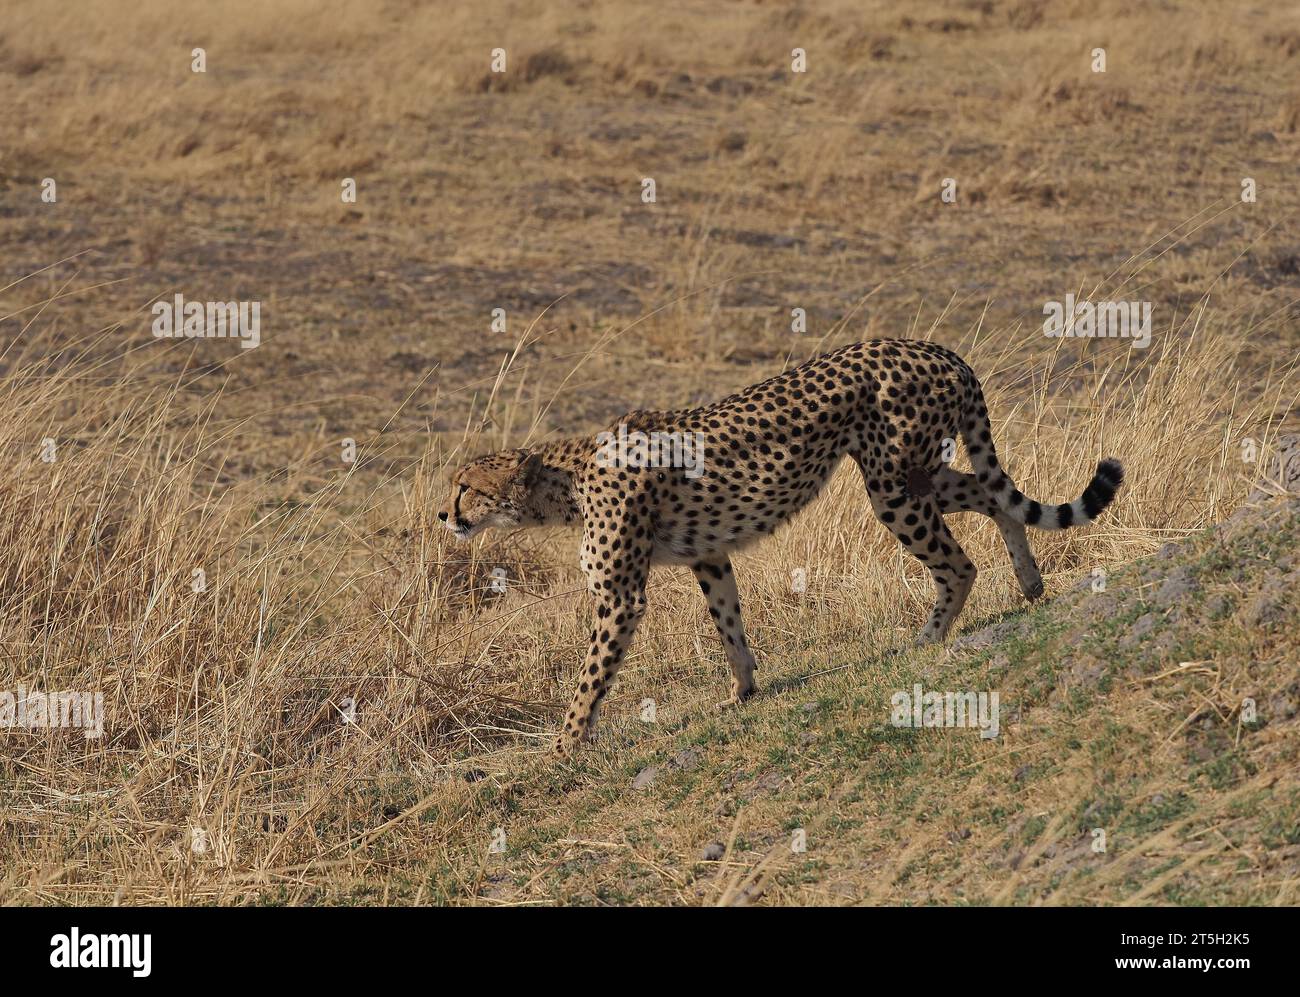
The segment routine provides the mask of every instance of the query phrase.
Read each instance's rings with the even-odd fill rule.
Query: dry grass
[[[542,757],[588,628],[570,535],[516,535],[454,547],[433,518],[448,464],[488,447],[596,428],[622,410],[686,404],[756,380],[825,348],[877,334],[935,338],[962,351],[984,380],[1004,458],[1022,491],[1053,502],[1076,496],[1097,456],[1122,456],[1132,485],[1098,528],[1034,538],[1050,591],[1200,530],[1238,506],[1258,468],[1240,460],[1242,439],[1271,440],[1295,408],[1294,219],[1295,96],[1275,87],[1300,57],[1282,12],[1251,38],[1223,34],[1220,5],[1192,5],[1175,31],[1131,5],[1065,3],[688,7],[687,19],[660,23],[652,5],[340,5],[326,18],[311,3],[202,3],[181,18],[170,3],[106,1],[72,10],[20,2],[0,50],[3,237],[12,237],[0,285],[0,446],[11,470],[0,490],[0,688],[103,690],[109,717],[104,736],[9,734],[1,767],[0,900],[10,903],[472,902],[502,878],[483,854],[494,826],[580,841],[626,783],[620,761],[734,722],[700,719],[724,688],[725,663],[688,574],[663,570],[652,583],[651,608],[607,711],[608,738],[579,769],[552,772]],[[793,526],[736,562],[763,683],[792,689],[833,661],[870,659],[914,632],[932,601],[928,578],[873,521],[856,475],[843,472]],[[264,300],[270,327],[259,350],[151,340],[146,304],[175,292]],[[1040,305],[1067,293],[1154,301],[1154,346],[1045,340]],[[992,525],[959,519],[954,526],[981,571],[963,626],[1018,604],[1008,563]],[[694,809],[657,825],[667,847],[691,852],[701,824]],[[492,80],[484,53],[505,46],[518,75]],[[672,721],[656,732],[634,719],[646,696]],[[806,46],[816,73],[784,75],[792,46]],[[499,304],[510,312],[510,334],[489,338],[488,313]],[[948,208],[934,194],[942,177],[957,176],[962,200]],[[1110,54],[1104,79],[1086,72],[1093,40]],[[951,870],[932,878],[928,899],[951,903]],[[659,179],[660,204],[639,205],[640,176]],[[1260,204],[1237,201],[1241,175],[1259,178]],[[705,900],[735,900],[745,885],[722,878]],[[45,175],[60,180],[56,207],[33,195]],[[337,202],[343,176],[358,177],[358,205]],[[194,45],[208,48],[209,74],[188,72]],[[789,333],[792,306],[808,308],[809,332]],[[357,462],[340,460],[342,438],[359,442]],[[793,569],[806,569],[808,592],[791,591]],[[558,811],[538,803],[573,793]]]
[[[362,447],[359,462],[313,484],[311,502],[283,503],[276,481],[227,478],[229,456],[256,444],[245,427],[218,419],[219,391],[189,407],[178,384],[138,363],[115,375],[79,356],[15,357],[1,409],[4,451],[15,455],[14,475],[0,503],[6,653],[0,686],[103,690],[111,722],[103,739],[88,742],[77,731],[23,738],[6,764],[11,901],[175,903],[343,899],[365,883],[366,897],[398,869],[404,885],[449,848],[488,833],[431,818],[386,829],[385,793],[404,780],[427,788],[426,815],[471,790],[461,779],[477,769],[520,773],[542,751],[585,635],[583,604],[566,537],[508,537],[461,550],[430,517],[446,456],[436,446],[401,481],[383,475],[360,501],[343,501],[349,479],[377,463],[387,444],[382,434]],[[1254,469],[1240,461],[1239,440],[1271,437],[1271,417],[1292,402],[1294,379],[1286,369],[1239,406],[1232,405],[1239,338],[1203,328],[1168,339],[1142,367],[1125,370],[1130,353],[1052,373],[1021,369],[1031,387],[1017,404],[1000,391],[991,398],[1007,460],[1031,494],[1062,498],[1097,453],[1123,454],[1133,483],[1104,527],[1042,538],[1036,544],[1050,589],[1211,523],[1239,501]],[[905,639],[929,611],[930,583],[869,516],[857,478],[845,472],[797,523],[738,563],[755,645],[778,670],[791,653],[850,644],[869,656]],[[608,714],[621,742],[644,696],[678,712],[704,710],[721,691],[724,667],[686,572],[663,571],[653,587],[652,608]],[[968,623],[1017,603],[1004,551],[987,524],[960,523],[963,542],[984,572],[966,616]],[[967,350],[981,368],[997,370],[999,357],[984,344]],[[193,827],[211,836],[210,854],[188,850]],[[38,444],[48,436],[59,444],[55,461],[42,464]],[[789,579],[796,566],[807,572],[808,592],[794,594]],[[490,588],[494,566],[509,573],[504,596]],[[1070,383],[1080,403],[1052,404]],[[195,568],[206,572],[206,592],[192,591]],[[348,699],[357,703],[356,723],[343,722]]]

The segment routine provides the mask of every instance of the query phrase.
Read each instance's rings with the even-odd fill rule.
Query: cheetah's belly
[[[661,500],[654,522],[655,549],[652,562],[664,564],[687,563],[735,552],[769,535],[814,499],[824,487],[839,460],[840,453],[828,453],[768,482],[750,477],[743,469],[719,469],[712,474],[706,473],[681,496],[667,495]]]

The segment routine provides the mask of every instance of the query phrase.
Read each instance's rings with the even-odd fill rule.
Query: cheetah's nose
[[[447,521],[448,515],[446,511],[440,511],[438,514],[438,518],[440,521],[445,523]]]

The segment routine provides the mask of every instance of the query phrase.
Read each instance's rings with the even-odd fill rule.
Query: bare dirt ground
[[[1041,354],[1041,304],[1072,290],[1151,300],[1159,327],[1176,328],[1205,294],[1246,328],[1284,304],[1300,273],[1296,174],[1298,32],[1274,7],[1196,5],[1176,11],[1045,3],[815,6],[701,4],[659,14],[652,5],[476,6],[474,16],[416,3],[339,5],[339,17],[303,27],[305,5],[210,4],[181,16],[166,4],[92,5],[92,15],[44,12],[4,38],[5,132],[4,284],[76,256],[7,292],[8,311],[40,301],[65,284],[98,288],[43,313],[48,320],[77,309],[62,337],[113,327],[104,349],[149,345],[147,303],[176,291],[265,302],[265,346],[255,351],[176,345],[172,365],[217,365],[228,386],[222,412],[253,417],[280,444],[250,458],[260,471],[327,434],[357,436],[383,428],[458,433],[476,417],[505,356],[530,327],[516,382],[544,431],[580,432],[627,408],[676,406],[728,392],[820,348],[861,338],[927,332],[957,343],[982,333]],[[1267,322],[1250,337],[1264,357],[1282,344]],[[493,76],[486,52],[504,46],[515,72]],[[46,175],[60,182],[56,206],[31,195]],[[790,72],[790,49],[810,51],[810,72]],[[191,47],[207,46],[208,72],[191,73]],[[357,179],[357,204],[339,202],[342,178]],[[1241,180],[1256,179],[1258,203],[1241,204]],[[1092,48],[1106,48],[1107,72],[1090,72]],[[793,307],[807,309],[807,332],[791,333]],[[642,178],[656,180],[657,203],[641,203]],[[507,332],[491,332],[491,309],[507,310]],[[552,401],[556,387],[588,350],[594,353]],[[957,181],[957,203],[940,201],[943,178]]]

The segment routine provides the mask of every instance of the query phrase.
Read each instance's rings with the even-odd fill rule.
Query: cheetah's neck
[[[542,466],[530,491],[529,500],[530,512],[543,525],[562,525],[574,523],[580,518],[580,501],[577,487],[580,473],[597,446],[593,437],[584,437],[557,441],[531,448],[531,452],[542,456]]]

